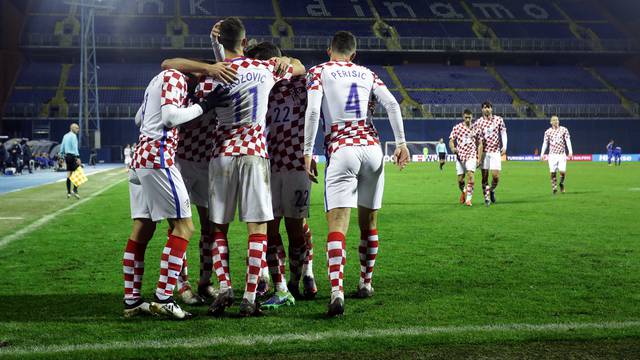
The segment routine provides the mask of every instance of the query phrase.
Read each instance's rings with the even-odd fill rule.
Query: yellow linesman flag
[[[88,181],[88,179],[85,175],[82,167],[78,167],[70,176],[70,180],[74,185],[79,187],[83,184]]]

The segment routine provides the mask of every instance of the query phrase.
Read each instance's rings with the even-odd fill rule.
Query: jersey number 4
[[[345,107],[345,112],[355,112],[355,116],[359,119],[362,117],[361,114],[359,97],[357,89],[357,83],[352,83],[350,90]]]

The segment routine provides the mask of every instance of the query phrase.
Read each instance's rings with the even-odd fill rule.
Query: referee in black
[[[71,198],[71,183],[70,176],[81,164],[78,147],[78,140],[77,135],[79,131],[79,127],[77,123],[72,123],[70,127],[70,131],[63,137],[60,150],[60,154],[64,159],[66,163],[67,175],[66,183],[67,191],[67,198]],[[77,186],[74,185],[73,190],[73,196],[79,199],[80,197],[78,193]]]

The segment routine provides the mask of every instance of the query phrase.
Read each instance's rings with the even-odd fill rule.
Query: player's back
[[[329,154],[338,149],[347,140],[351,145],[369,145],[379,143],[377,131],[368,117],[368,113],[371,94],[375,87],[384,85],[372,71],[365,67],[346,61],[329,61],[310,69],[309,74],[307,90],[323,90],[322,111],[322,116]],[[350,140],[355,140],[352,144]]]
[[[229,89],[229,94],[232,100],[231,106],[224,108],[216,108],[218,127],[216,131],[216,146],[214,152],[214,157],[221,154],[229,156],[242,155],[255,155],[267,157],[265,141],[263,135],[268,104],[269,93],[276,82],[282,79],[291,77],[292,69],[291,65],[284,76],[277,76],[274,61],[264,61],[242,57],[229,60],[231,68],[237,71],[237,78],[235,82],[224,86]]]
[[[271,91],[269,98],[269,104],[266,119],[266,132],[268,149],[272,171],[289,170],[304,170],[303,150],[304,136],[304,119],[307,99],[306,80],[304,76],[296,76],[291,79],[278,82]]]
[[[184,74],[172,69],[161,71],[150,81],[146,89],[140,111],[140,137],[134,151],[132,167],[137,168],[162,168],[172,165],[178,134],[176,128],[166,128],[162,119],[162,106],[173,105],[180,108],[185,104],[187,95],[187,80]]]

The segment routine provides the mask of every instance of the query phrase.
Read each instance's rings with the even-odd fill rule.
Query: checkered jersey
[[[456,146],[458,159],[463,162],[472,159],[477,158],[478,153],[477,150],[477,142],[479,138],[475,125],[467,127],[463,121],[453,127],[449,138],[453,140]]]
[[[185,76],[176,70],[171,69],[163,71],[151,80],[145,92],[144,102],[141,107],[140,136],[133,155],[131,168],[166,168],[174,165],[174,158],[176,150],[178,132],[176,128],[169,129],[165,127],[162,121],[161,108],[166,105],[173,105],[179,107],[184,106],[187,98],[187,80]]]
[[[214,134],[217,122],[213,111],[202,115],[197,119],[191,121],[180,128],[179,138],[177,148],[177,156],[181,159],[196,162],[209,162],[212,156],[213,150]],[[214,89],[214,79],[209,77],[201,78],[195,89],[195,100],[200,101]]]
[[[271,163],[271,172],[277,172],[283,170],[304,170],[303,146],[304,142],[304,126],[306,103],[306,81],[305,77],[300,76],[278,82],[271,91],[269,99],[269,106],[266,118],[267,131],[266,132],[267,146]]]
[[[343,147],[350,146],[358,146],[379,145],[380,143],[378,133],[372,123],[364,120],[332,124],[331,128],[331,132],[325,136],[325,142],[326,156],[330,157],[334,152]]]
[[[544,139],[549,145],[549,154],[565,154],[565,150],[567,145],[567,141],[570,139],[570,135],[568,129],[560,125],[556,130],[552,127],[546,130],[544,135]]]
[[[385,85],[374,72],[365,67],[346,61],[329,61],[309,69],[307,76],[307,91],[322,91],[323,95],[321,108],[324,127],[326,156],[329,156],[340,148],[347,146],[363,146],[380,144],[378,133],[371,121],[372,107],[375,107],[375,102],[370,101],[376,89]]]
[[[214,157],[222,155],[228,156],[247,155],[253,155],[268,158],[264,133],[266,126],[266,116],[268,108],[269,94],[277,81],[291,79],[293,71],[293,66],[289,65],[284,75],[276,74],[276,61],[264,61],[242,57],[230,60],[230,68],[237,70],[237,78],[235,82],[226,86],[232,99],[232,106],[225,108],[217,108],[218,127],[215,133]]]
[[[503,118],[494,115],[489,118],[483,117],[479,118],[475,123],[478,132],[484,146],[484,152],[489,153],[501,152],[502,146],[501,131],[506,129]]]
[[[237,126],[218,126],[215,131],[214,140],[215,145],[213,153],[213,157],[224,156],[230,156],[253,155],[265,158],[268,158],[264,136],[264,130],[262,126],[258,124],[244,124]]]

